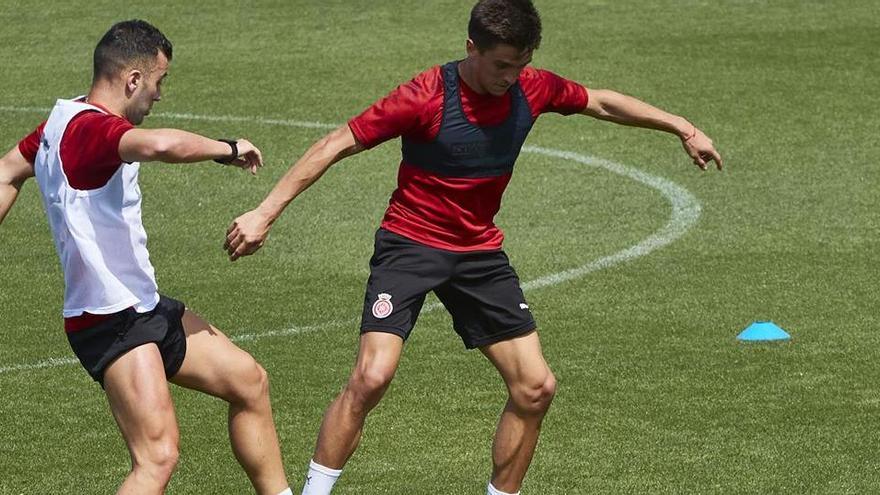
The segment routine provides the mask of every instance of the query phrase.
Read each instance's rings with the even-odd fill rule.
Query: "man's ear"
[[[466,42],[466,49],[468,56],[476,55],[479,51],[472,39],[468,38]]]
[[[126,94],[131,94],[135,92],[139,86],[143,85],[143,74],[140,70],[136,69],[131,69],[125,76],[126,90]]]

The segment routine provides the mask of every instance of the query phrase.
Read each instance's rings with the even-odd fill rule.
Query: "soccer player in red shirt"
[[[113,414],[131,454],[132,468],[117,492],[121,494],[162,494],[178,461],[179,431],[167,381],[221,398],[229,403],[229,430],[233,451],[258,493],[265,495],[290,494],[284,471],[269,398],[267,373],[249,354],[236,346],[222,333],[178,301],[159,294],[146,246],[146,236],[141,219],[141,196],[137,181],[140,161],[188,163],[212,159],[256,172],[263,162],[259,150],[246,140],[219,141],[176,129],[136,129],[161,95],[161,84],[167,74],[173,46],[154,26],[138,20],[116,23],[99,42],[94,53],[94,80],[87,96],[71,100],[58,100],[48,119],[0,159],[0,223],[11,208],[24,181],[36,176],[65,277],[64,326],[72,349],[88,373],[104,387]]]
[[[287,205],[337,161],[399,136],[403,140],[398,182],[376,238],[362,316],[359,354],[348,384],[326,410],[303,494],[328,494],[359,441],[366,415],[381,399],[395,373],[403,347],[429,291],[433,291],[452,315],[454,327],[467,348],[477,348],[498,368],[510,395],[498,424],[493,445],[493,472],[486,491],[490,494],[518,493],[534,452],[541,423],[555,393],[555,378],[544,359],[534,321],[516,275],[502,249],[502,234],[493,221],[520,149],[533,123],[541,113],[581,114],[626,125],[650,128],[676,134],[693,162],[704,171],[711,160],[721,169],[722,162],[710,139],[687,120],[611,90],[590,90],[545,70],[528,67],[540,39],[540,18],[530,0],[480,0],[471,12],[466,59],[426,70],[314,144],[287,173],[257,208],[235,219],[227,234],[227,248],[232,260],[256,252]]]

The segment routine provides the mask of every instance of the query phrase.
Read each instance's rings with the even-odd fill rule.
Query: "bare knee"
[[[548,410],[556,392],[557,384],[556,379],[552,372],[548,370],[546,375],[532,379],[525,379],[518,383],[514,384],[510,387],[510,402],[517,410],[525,414],[533,414],[543,415]]]
[[[242,367],[241,371],[231,378],[230,388],[230,392],[226,398],[230,403],[237,404],[253,404],[267,400],[269,395],[269,381],[268,374],[264,368],[252,358],[251,361]]]
[[[366,409],[370,409],[376,405],[384,394],[394,376],[394,369],[387,369],[377,366],[366,366],[353,372],[343,393],[359,407]]]
[[[168,483],[178,463],[179,455],[178,440],[176,436],[168,435],[164,437],[154,439],[146,446],[133,456],[133,472],[139,475],[148,477],[154,482],[163,486]]]

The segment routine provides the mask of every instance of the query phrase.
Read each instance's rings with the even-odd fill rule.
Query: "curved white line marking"
[[[523,291],[528,291],[556,285],[585,276],[591,273],[643,256],[670,244],[685,234],[699,219],[701,208],[696,198],[684,188],[666,179],[652,175],[635,168],[600,158],[556,149],[531,146],[525,146],[522,151],[573,161],[585,165],[604,169],[643,184],[660,192],[672,204],[672,212],[666,225],[645,239],[633,246],[574,268],[540,277],[522,284]],[[156,113],[154,117],[217,122],[244,122],[292,127],[328,129],[336,128],[338,125],[316,122],[255,117],[198,115],[186,113]],[[270,337],[287,337],[355,323],[356,319],[329,321],[321,324],[230,336],[233,342],[248,342]],[[0,374],[56,367],[79,363],[75,358],[63,357],[43,360],[39,362],[0,367]],[[0,106],[0,111],[28,113],[45,113],[51,110],[46,108]],[[438,302],[424,307],[423,312],[433,311],[442,306]]]
[[[595,271],[599,270],[646,255],[673,242],[685,234],[698,221],[701,211],[700,204],[692,194],[680,186],[666,179],[649,174],[633,167],[623,165],[604,159],[571,152],[532,146],[525,146],[523,151],[574,161],[586,165],[602,168],[617,174],[634,180],[661,192],[672,205],[672,212],[669,220],[665,226],[637,244],[613,254],[598,259],[581,266],[541,277],[523,284],[523,290],[531,290],[555,285],[584,276]]]

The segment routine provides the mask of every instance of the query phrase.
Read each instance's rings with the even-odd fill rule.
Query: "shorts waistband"
[[[99,314],[84,313],[80,315],[73,317],[64,318],[64,329],[66,333],[71,333],[80,331],[94,327],[105,321],[109,320],[115,316],[130,310],[133,308],[128,308],[122,311],[114,313],[98,315]]]

